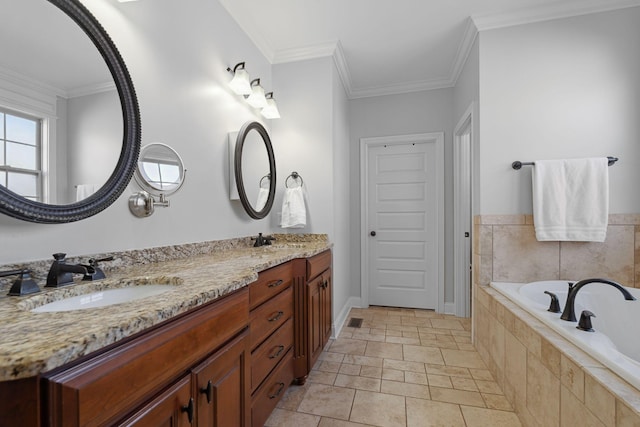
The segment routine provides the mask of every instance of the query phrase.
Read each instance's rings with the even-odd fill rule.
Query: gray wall
[[[494,30],[480,33],[480,115],[481,131],[480,172],[481,187],[480,194],[481,214],[527,214],[532,212],[530,167],[517,172],[509,167],[514,160],[531,161],[538,159],[589,157],[613,155],[620,158],[619,163],[610,168],[610,213],[640,213],[640,194],[635,187],[640,181],[640,51],[637,44],[640,39],[640,7],[622,10]]]

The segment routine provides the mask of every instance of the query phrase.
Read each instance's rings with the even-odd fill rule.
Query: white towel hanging
[[[293,188],[286,188],[283,199],[281,225],[282,228],[304,228],[306,225],[306,211],[304,191],[302,186],[298,186]]]
[[[532,172],[533,196],[533,212],[536,237],[538,241],[584,241],[603,242],[606,237],[609,204],[608,161],[607,157],[597,158],[537,161]]]

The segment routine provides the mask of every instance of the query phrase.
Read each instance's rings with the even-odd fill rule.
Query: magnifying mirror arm
[[[145,191],[141,191],[134,194],[129,197],[129,206],[131,213],[135,216],[140,218],[147,217],[153,214],[156,206],[165,207],[170,207],[170,202],[163,193],[159,195],[159,200],[156,201],[152,195]]]

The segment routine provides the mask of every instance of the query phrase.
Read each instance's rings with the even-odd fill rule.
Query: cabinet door
[[[190,376],[186,376],[145,405],[138,411],[117,425],[123,426],[150,427],[173,427],[190,426],[194,420],[194,402],[191,396],[191,381]]]
[[[322,350],[323,342],[322,323],[322,291],[322,285],[324,282],[322,276],[319,276],[308,284],[308,342],[309,348],[308,352],[309,358],[309,370],[313,367]]]
[[[238,337],[193,369],[194,394],[196,401],[198,426],[214,427],[239,427],[249,425],[250,409],[249,397],[251,392],[249,382],[249,337],[246,330]]]
[[[322,274],[323,281],[321,291],[321,308],[322,348],[327,343],[331,335],[332,329],[332,278],[331,269],[329,269]]]

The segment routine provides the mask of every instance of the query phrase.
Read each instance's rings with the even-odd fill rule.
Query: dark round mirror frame
[[[66,205],[53,205],[29,200],[0,185],[0,212],[22,220],[38,223],[66,223],[81,220],[94,215],[109,207],[124,191],[131,179],[136,168],[141,142],[141,124],[138,104],[132,81],[124,62],[113,42],[96,18],[77,0],[47,0],[68,15],[90,38],[106,62],[117,87],[123,114],[123,144],[117,166],[107,181],[97,192],[85,199],[75,203]]]
[[[240,130],[237,137],[236,142],[234,160],[234,164],[236,184],[241,202],[245,210],[250,217],[256,219],[263,219],[270,211],[273,205],[275,197],[276,177],[276,169],[274,152],[269,135],[263,125],[256,121],[245,123]],[[248,200],[243,181],[242,172],[242,153],[245,139],[251,130],[255,130],[261,135],[267,151],[269,163],[270,176],[269,193],[267,201],[263,209],[257,212]]]

